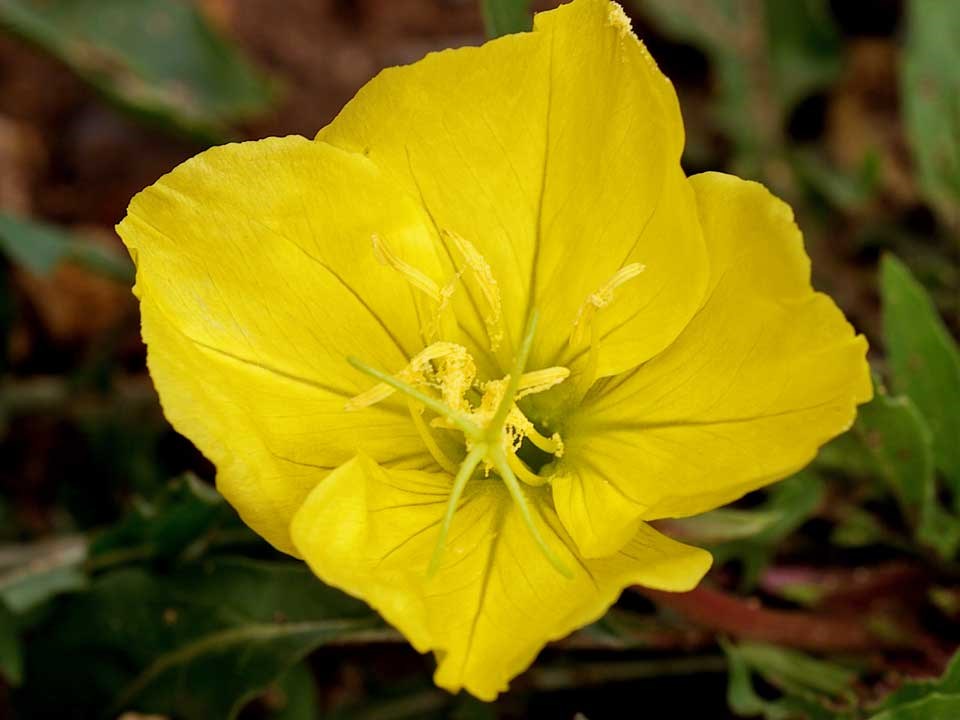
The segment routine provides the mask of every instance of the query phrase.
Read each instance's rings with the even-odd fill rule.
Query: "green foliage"
[[[194,556],[219,538],[254,538],[236,520],[236,516],[219,494],[193,476],[188,474],[170,483],[154,502],[139,502],[128,516],[100,534],[92,541],[90,551],[92,566],[99,567],[133,559],[172,559],[189,553],[192,549]]]
[[[366,606],[322,585],[302,564],[224,557],[187,564],[162,575],[137,567],[118,569],[95,580],[89,590],[59,605],[39,630],[35,631],[27,651],[27,671],[34,687],[42,691],[30,699],[38,714],[51,713],[62,697],[71,697],[78,715],[95,715],[103,708],[167,714],[185,719],[232,718],[247,701],[265,691],[280,676],[317,646],[378,627],[381,622]],[[99,662],[86,665],[75,660],[84,657],[97,657]]]
[[[267,108],[272,94],[267,84],[233,45],[220,36],[191,2],[180,0],[54,0],[39,2],[26,0],[1,0],[0,5],[0,25],[52,53],[112,101],[164,125],[208,139],[220,139],[229,133],[230,126]]]
[[[19,685],[22,680],[22,654],[18,629],[18,623],[16,615],[0,600],[0,680],[4,680],[14,686]]]
[[[529,31],[532,26],[532,19],[529,8],[529,0],[481,0],[481,5],[487,38],[494,38],[508,34]]]
[[[812,471],[804,471],[772,487],[764,504],[748,512],[754,525],[763,527],[752,534],[710,546],[718,565],[735,559],[742,563],[742,586],[746,589],[752,589],[762,571],[770,561],[783,540],[803,524],[816,510],[823,500],[824,492],[824,481]],[[717,525],[713,513],[726,511],[714,511],[693,521],[697,525],[710,531],[710,525]],[[699,540],[694,536],[690,536],[695,543]]]
[[[811,720],[837,720],[843,716],[834,710],[837,705],[852,707],[855,699],[851,689],[857,676],[856,671],[832,662],[820,660],[799,652],[761,643],[722,644],[729,663],[728,704],[736,714],[746,717],[762,716],[768,720],[795,720],[802,717]],[[754,686],[753,675],[758,675],[785,694],[774,701],[760,695]]]
[[[9,559],[3,558],[4,562],[0,562],[0,601],[15,613],[20,614],[33,610],[58,594],[83,588],[87,583],[87,578],[82,569],[86,556],[86,543],[82,538],[66,537],[29,548]]]
[[[57,227],[48,224],[0,213],[0,252],[4,253],[13,261],[35,274],[46,275],[53,271],[60,263],[69,262],[84,266],[95,272],[128,284],[134,282],[133,266],[127,258],[98,246],[80,241]]]
[[[887,255],[881,265],[881,282],[884,305],[884,334],[894,390],[906,395],[923,415],[932,433],[934,464],[945,476],[954,495],[955,505],[960,508],[960,390],[960,352],[936,311],[927,293],[900,261]]]
[[[960,651],[957,652],[940,678],[936,680],[912,681],[906,683],[886,698],[882,704],[878,714],[871,716],[871,720],[954,720],[960,716]]]
[[[956,72],[960,64],[960,4],[938,0],[912,0],[907,3],[907,31],[905,57],[900,79],[900,94],[903,99],[905,124],[921,187],[932,202],[956,228],[960,228],[960,73]]]
[[[707,3],[696,0],[633,0],[636,7],[656,21],[658,27],[677,40],[697,45],[708,54],[716,73],[715,102],[713,108],[717,123],[734,142],[737,152],[737,173],[752,177],[763,176],[768,160],[780,150],[780,132],[790,109],[795,103],[834,80],[840,69],[839,38],[825,0],[767,1],[750,3],[739,0],[719,0]]]

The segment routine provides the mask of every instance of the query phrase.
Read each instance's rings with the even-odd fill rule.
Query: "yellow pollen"
[[[398,373],[391,375],[366,365],[354,358],[347,358],[353,366],[380,381],[377,385],[351,399],[344,409],[357,410],[385,399],[398,390],[406,396],[412,420],[428,451],[440,467],[454,475],[453,486],[437,544],[428,572],[434,573],[439,565],[452,518],[464,489],[479,468],[485,477],[495,470],[511,495],[523,522],[550,563],[563,575],[570,577],[570,571],[544,538],[529,507],[527,492],[521,486],[540,486],[550,482],[550,477],[537,474],[516,455],[526,438],[543,451],[561,457],[564,444],[557,433],[550,438],[541,435],[515,402],[522,396],[544,391],[564,381],[571,374],[567,368],[553,367],[526,373],[524,369],[531,350],[538,314],[533,311],[511,373],[499,379],[478,384],[476,364],[464,347],[451,342],[436,342],[423,349]],[[464,455],[459,464],[447,455],[431,432],[431,428],[462,431]],[[428,425],[421,416],[427,409],[437,414]],[[472,401],[479,393],[479,402]]]
[[[467,267],[472,273],[489,308],[489,313],[484,318],[490,344],[490,350],[497,353],[503,339],[502,316],[502,301],[498,283],[494,276],[488,263],[474,245],[461,236],[451,231],[444,229],[442,233],[444,238],[452,242],[462,256]]]
[[[446,342],[438,342],[432,344],[413,357],[407,365],[395,375],[396,378],[412,385],[429,384],[433,362],[449,356],[469,358],[469,354],[464,347],[454,343]],[[350,399],[344,406],[345,411],[356,411],[380,402],[391,396],[397,390],[386,383],[381,382],[364,392]]]
[[[598,310],[607,306],[614,300],[615,291],[626,282],[638,276],[645,270],[646,266],[640,263],[630,263],[621,268],[596,291],[588,296],[578,310],[573,323],[573,330],[570,337],[570,345],[577,348],[582,343],[595,315]]]
[[[379,235],[373,233],[372,240],[374,255],[381,264],[388,266],[397,271],[402,277],[437,303],[443,303],[444,293],[435,281],[418,269],[400,259]]]
[[[518,388],[517,400],[529,395],[536,394],[547,390],[552,387],[561,383],[569,377],[570,373],[568,368],[555,366],[532,372],[525,373],[521,376]]]

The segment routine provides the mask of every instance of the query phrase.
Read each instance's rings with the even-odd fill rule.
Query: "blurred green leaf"
[[[764,9],[766,14],[767,44],[776,81],[773,89],[779,96],[783,107],[788,110],[805,97],[831,84],[839,75],[841,67],[840,38],[831,13],[828,0],[765,0]]]
[[[83,569],[83,563],[86,557],[87,547],[85,540],[79,537],[64,537],[55,540],[29,545],[16,545],[0,548],[0,602],[4,602],[14,613],[21,614],[38,606],[55,595],[83,588],[88,581]]]
[[[960,397],[960,352],[936,311],[928,295],[903,264],[893,256],[886,255],[881,265],[884,334],[894,390],[908,396],[923,415],[932,433],[935,466],[943,472],[950,484],[956,506],[960,508]]]
[[[13,612],[0,600],[0,679],[4,680],[9,684],[14,686],[19,685],[22,680],[22,657],[17,620]]]
[[[36,274],[43,275],[50,273],[62,262],[71,262],[85,267],[100,274],[128,284],[134,281],[134,269],[129,259],[121,254],[111,252],[99,246],[84,242],[57,227],[44,223],[0,213],[0,250],[9,256],[11,260]]]
[[[729,665],[728,704],[736,714],[746,717],[762,716],[770,720],[836,720],[846,716],[826,707],[827,700],[834,705],[838,702],[852,703],[854,698],[851,688],[857,676],[856,672],[837,664],[813,658],[800,652],[758,643],[735,644],[724,642],[722,646],[727,656]],[[760,695],[753,686],[753,674],[757,674],[784,693],[784,697],[773,700]]]
[[[894,540],[890,533],[870,511],[854,505],[844,507],[830,534],[830,543],[840,547],[865,547],[882,544],[892,544]]]
[[[487,38],[494,38],[513,33],[529,31],[532,26],[532,19],[529,7],[529,0],[481,0],[482,11]]]
[[[921,700],[891,709],[872,716],[870,720],[957,720],[960,716],[960,695],[942,695],[935,692]]]
[[[904,119],[908,138],[917,168],[921,188],[954,227],[960,230],[960,74],[957,70],[960,65],[960,3],[941,0],[910,0],[906,5],[907,35],[900,79],[900,95],[903,99]]]
[[[878,386],[873,401],[859,408],[855,430],[875,462],[875,473],[883,479],[896,498],[906,519],[914,526],[919,524],[923,510],[935,495],[935,480],[932,437],[924,419],[911,400],[905,396],[892,397]]]
[[[185,0],[63,0],[0,0],[0,26],[38,45],[67,64],[74,71],[116,103],[172,127],[210,140],[225,137],[230,126],[265,109],[272,98],[268,85],[234,45],[219,35],[193,3]]]
[[[953,657],[940,678],[932,680],[908,681],[895,691],[887,696],[881,706],[881,710],[890,710],[908,705],[937,693],[960,697],[960,650]]]
[[[715,544],[750,538],[775,526],[784,517],[782,512],[767,510],[743,510],[728,508],[721,508],[695,516],[670,521],[670,530],[692,542],[706,544]]]
[[[14,321],[14,297],[10,283],[10,275],[6,261],[0,258],[0,374],[5,372],[9,363],[9,343]],[[5,418],[0,408],[0,438],[4,433]],[[2,245],[2,235],[0,235],[0,245]]]
[[[95,580],[90,590],[59,604],[41,628],[34,629],[27,651],[27,674],[36,693],[28,699],[39,714],[53,711],[62,698],[70,698],[76,716],[101,715],[109,705],[111,718],[126,710],[163,714],[185,720],[233,717],[247,701],[262,694],[288,669],[320,645],[379,628],[383,624],[367,606],[321,584],[302,563],[256,561],[239,558],[220,558],[187,565],[165,575],[152,575],[142,568],[127,568],[108,573]],[[96,657],[97,663],[77,663],[77,658]]]
[[[733,141],[737,152],[735,173],[756,177],[761,176],[766,165],[782,148],[781,131],[788,113],[799,100],[831,82],[840,70],[840,42],[826,0],[767,0],[751,3],[740,0],[717,0],[710,2],[695,0],[634,0],[634,5],[653,19],[659,29],[674,39],[700,47],[712,61],[716,82],[713,112],[717,124]]]
[[[95,568],[125,559],[172,558],[182,554],[196,543],[201,542],[226,521],[234,517],[234,513],[218,493],[190,473],[170,482],[153,502],[139,502],[130,514],[114,526],[101,533],[92,541],[90,549],[90,565]]]
[[[268,691],[265,697],[265,704],[270,720],[317,720],[321,715],[313,674],[307,662],[300,662],[289,669]]]
[[[816,510],[821,504],[824,491],[823,479],[809,470],[797,474],[771,487],[766,502],[754,511],[763,513],[774,518],[766,528],[749,537],[718,544],[711,548],[718,565],[733,559],[739,559],[742,564],[742,586],[745,591],[754,587],[761,572],[776,552],[782,540],[799,528]]]

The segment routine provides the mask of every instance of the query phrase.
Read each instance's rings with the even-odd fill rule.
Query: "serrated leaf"
[[[481,0],[482,11],[487,38],[494,38],[509,34],[529,31],[532,26],[532,19],[529,7],[529,0]]]
[[[927,293],[900,261],[889,255],[884,257],[881,267],[884,334],[894,390],[908,396],[923,415],[932,433],[935,466],[947,477],[956,505],[960,509],[960,388],[960,352],[936,311]]]
[[[76,73],[121,106],[178,129],[211,140],[224,137],[232,125],[265,109],[271,100],[271,89],[235,46],[219,35],[191,1],[177,0],[73,0],[1,0],[0,5],[0,26],[25,38],[63,61]]]
[[[911,0],[906,6],[906,40],[900,77],[900,95],[903,100],[904,118],[908,139],[918,172],[921,188],[948,221],[957,227],[960,222],[960,73],[956,72],[960,64],[960,3],[939,0]]]
[[[134,278],[133,265],[126,256],[111,252],[101,247],[84,242],[55,226],[0,212],[0,249],[14,262],[37,275],[46,275],[53,271],[60,263],[69,262],[83,266],[97,273],[124,283],[132,283]]]
[[[167,715],[185,720],[233,717],[247,701],[261,694],[285,672],[319,645],[381,626],[381,621],[365,605],[323,585],[300,563],[223,558],[185,566],[165,575],[152,575],[142,568],[127,568],[106,574],[95,581],[89,591],[62,603],[42,627],[34,631],[27,653],[27,671],[32,687],[43,690],[30,698],[40,715],[63,698],[70,698],[77,716],[99,714],[108,707],[113,718],[126,711]],[[97,663],[77,664],[76,657],[97,657]]]

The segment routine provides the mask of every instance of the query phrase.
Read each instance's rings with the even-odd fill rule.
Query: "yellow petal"
[[[610,347],[598,357],[600,375],[613,373],[645,361],[672,341],[701,303],[707,275],[705,250],[695,215],[695,202],[679,166],[684,131],[673,89],[632,32],[620,6],[605,0],[576,0],[553,11],[537,15],[533,32],[504,37],[483,46],[432,54],[412,66],[387,69],[365,86],[318,138],[347,149],[364,152],[426,206],[438,229],[466,239],[486,259],[501,294],[506,336],[498,352],[500,368],[508,368],[532,304],[542,312],[541,326],[530,367],[566,366],[573,323],[584,302],[628,263],[644,264],[644,273],[620,288],[613,303],[596,313],[596,335]],[[489,305],[468,272],[463,279],[466,291],[453,294],[457,316],[473,338],[486,338]],[[456,247],[449,247],[451,257],[463,267]]]
[[[167,415],[178,431],[189,437],[218,467],[218,486],[252,527],[281,549],[292,550],[288,534],[289,520],[307,493],[325,473],[361,451],[386,463],[425,467],[431,460],[399,400],[355,413],[343,413],[344,401],[369,387],[369,379],[349,366],[345,356],[355,355],[376,366],[399,370],[420,347],[418,315],[412,288],[392,269],[376,262],[371,233],[389,238],[396,253],[427,272],[436,271],[434,246],[421,208],[398,193],[368,159],[302,138],[288,137],[214,148],[189,161],[134,198],[119,231],[138,264],[137,279],[149,365]]]
[[[584,557],[601,557],[614,554],[635,535],[646,507],[623,494],[603,473],[592,468],[581,457],[577,463],[566,463],[550,478],[553,500],[558,515],[564,527],[576,543],[578,549]]]
[[[864,337],[856,335],[830,298],[810,288],[809,262],[789,208],[760,185],[713,172],[692,178],[711,261],[710,294],[702,309],[671,347],[633,372],[611,380],[587,402],[563,433],[567,450],[562,462],[595,469],[629,499],[648,508],[640,516],[646,519],[695,514],[734,500],[750,490],[793,473],[809,462],[822,444],[851,426],[858,405],[872,396]]]
[[[528,500],[537,504],[536,521],[550,546],[574,572],[572,580],[562,576],[546,560],[526,529],[503,483],[494,478],[469,483],[455,515],[441,565],[432,577],[426,577],[452,482],[449,474],[384,469],[368,459],[357,457],[334,471],[313,491],[292,523],[292,535],[299,551],[322,580],[366,600],[405,635],[419,652],[434,651],[438,661],[435,682],[453,693],[462,688],[487,701],[506,690],[510,680],[528,666],[545,644],[600,617],[628,584],[640,584],[671,591],[686,591],[695,586],[710,565],[709,553],[675,542],[642,524],[626,547],[609,558],[583,561],[571,552],[572,543],[547,503],[547,492],[528,490]]]

